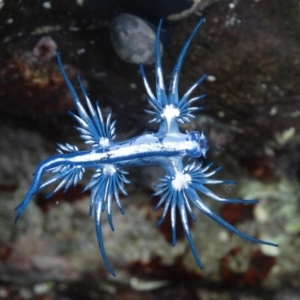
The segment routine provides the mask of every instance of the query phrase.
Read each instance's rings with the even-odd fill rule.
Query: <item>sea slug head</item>
[[[205,158],[206,158],[206,152],[207,152],[209,148],[208,144],[208,140],[205,136],[203,132],[203,130],[200,135],[199,143],[201,151],[201,155]]]
[[[208,141],[203,132],[200,133],[196,131],[192,132],[190,132],[189,135],[190,140],[194,142],[195,146],[192,150],[187,151],[187,154],[192,157],[199,157],[203,156],[204,158],[206,157],[206,153],[209,147],[208,145]]]

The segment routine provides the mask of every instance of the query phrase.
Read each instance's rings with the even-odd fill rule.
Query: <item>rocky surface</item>
[[[300,173],[299,168],[300,154],[299,31],[300,27],[298,3],[294,1],[221,1],[203,10],[206,21],[192,43],[185,61],[180,79],[180,91],[183,92],[205,72],[209,79],[199,87],[199,93],[206,93],[207,97],[203,102],[204,109],[193,122],[181,128],[191,130],[205,130],[210,142],[208,160],[225,167],[217,177],[238,180],[237,186],[213,189],[217,194],[260,200],[256,206],[220,205],[208,201],[211,207],[244,232],[280,244],[279,248],[264,247],[246,242],[230,234],[200,214],[192,227],[197,249],[206,269],[202,271],[197,268],[184,236],[179,230],[177,247],[171,247],[168,219],[159,229],[155,225],[161,213],[151,211],[157,200],[150,197],[160,169],[156,168],[143,168],[129,169],[132,184],[127,187],[130,197],[121,199],[126,213],[123,217],[115,207],[114,220],[116,231],[112,234],[107,223],[103,222],[103,232],[107,254],[117,274],[117,278],[110,277],[103,265],[96,241],[92,220],[88,215],[89,195],[80,193],[92,174],[87,173],[81,184],[64,195],[60,193],[46,201],[47,190],[38,193],[18,223],[14,224],[14,208],[22,199],[31,181],[31,176],[39,162],[55,153],[55,142],[77,144],[81,149],[85,147],[73,130],[74,121],[64,111],[73,107],[57,71],[55,59],[48,56],[53,44],[42,47],[42,57],[49,57],[47,62],[36,61],[35,48],[43,36],[49,36],[55,43],[71,74],[81,73],[92,99],[99,100],[104,111],[112,106],[117,123],[117,138],[122,139],[156,128],[147,124],[148,116],[141,112],[146,105],[145,93],[137,66],[121,61],[114,52],[110,39],[109,24],[116,15],[122,12],[137,14],[155,27],[162,14],[161,8],[151,6],[148,17],[131,3],[126,11],[123,1],[89,1],[40,2],[32,1],[17,3],[5,1],[0,10],[1,33],[0,112],[0,299],[238,299],[299,299],[300,223],[299,219]],[[167,80],[184,40],[199,19],[200,10],[179,21],[164,23],[164,73]],[[147,77],[152,81],[153,66],[146,66]]]

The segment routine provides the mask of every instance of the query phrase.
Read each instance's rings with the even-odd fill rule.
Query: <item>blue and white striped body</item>
[[[202,162],[198,164],[194,162],[184,165],[183,161],[184,157],[195,158],[205,157],[208,147],[208,142],[204,134],[199,132],[181,133],[179,127],[179,123],[188,122],[193,117],[193,112],[202,109],[198,107],[189,107],[193,102],[202,99],[205,95],[189,98],[193,91],[207,76],[202,76],[179,100],[178,91],[179,75],[185,54],[193,38],[203,21],[203,18],[193,30],[183,47],[172,72],[168,94],[165,89],[161,65],[160,44],[160,30],[162,22],[160,22],[157,30],[155,71],[156,81],[156,97],[152,91],[147,81],[143,67],[140,64],[140,70],[148,96],[148,101],[153,110],[144,110],[154,117],[150,122],[160,123],[157,133],[147,133],[125,141],[115,142],[115,121],[111,123],[111,112],[105,121],[98,103],[93,107],[79,77],[78,79],[87,109],[82,104],[73,86],[69,80],[63,68],[59,53],[57,56],[59,67],[70,92],[78,114],[70,113],[79,124],[76,128],[79,132],[82,139],[91,146],[90,150],[81,151],[75,146],[69,144],[63,145],[58,145],[60,154],[49,158],[38,165],[31,185],[24,199],[17,207],[16,221],[24,211],[34,194],[47,185],[60,181],[57,187],[49,197],[63,187],[65,192],[71,185],[75,186],[82,177],[86,168],[95,168],[95,173],[84,190],[91,189],[90,215],[94,214],[95,226],[99,246],[105,264],[110,273],[115,276],[114,272],[108,261],[104,247],[101,228],[101,214],[107,209],[108,219],[111,229],[114,230],[111,212],[112,202],[114,198],[123,215],[124,213],[119,196],[120,191],[127,196],[123,183],[131,183],[125,176],[127,172],[123,171],[122,167],[133,166],[159,165],[164,169],[165,175],[156,186],[157,190],[154,195],[160,195],[160,200],[154,209],[164,205],[163,213],[158,225],[162,223],[169,209],[171,214],[172,242],[175,247],[176,241],[176,208],[178,209],[186,236],[193,254],[199,267],[203,267],[195,248],[188,224],[188,214],[195,222],[196,218],[190,203],[203,213],[227,229],[239,236],[253,242],[275,246],[274,244],[251,237],[239,231],[220,217],[201,201],[199,192],[217,201],[231,203],[254,204],[257,200],[248,200],[220,198],[204,185],[213,184],[235,183],[230,180],[218,180],[210,179],[220,168],[209,172],[210,165],[203,167]],[[50,173],[51,177],[43,182],[43,177],[46,172]]]

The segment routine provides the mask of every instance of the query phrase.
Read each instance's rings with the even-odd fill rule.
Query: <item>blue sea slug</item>
[[[91,190],[91,198],[89,210],[89,215],[93,214],[99,247],[105,264],[110,273],[116,276],[107,258],[102,237],[101,222],[102,213],[106,210],[108,215],[108,221],[113,231],[112,206],[114,199],[123,215],[124,212],[118,192],[127,195],[124,185],[131,182],[126,178],[127,172],[122,169],[128,166],[138,166],[159,165],[165,170],[165,176],[159,179],[154,195],[161,197],[154,210],[164,206],[162,216],[158,223],[159,226],[164,220],[169,210],[171,217],[172,245],[176,245],[176,209],[178,209],[182,225],[191,250],[199,267],[203,267],[195,247],[188,223],[188,218],[197,221],[192,206],[193,206],[231,232],[251,242],[275,246],[275,244],[257,239],[241,232],[210,209],[201,199],[200,193],[214,200],[227,203],[255,204],[257,200],[244,200],[232,198],[223,198],[218,196],[205,186],[212,184],[233,184],[233,180],[217,180],[211,178],[220,168],[210,171],[211,163],[204,167],[202,162],[189,160],[187,164],[183,162],[183,158],[204,158],[208,149],[208,142],[203,132],[180,132],[179,123],[189,122],[190,118],[194,118],[193,113],[202,108],[190,106],[196,101],[202,99],[204,95],[190,97],[195,88],[205,80],[205,75],[195,82],[180,99],[178,93],[179,76],[184,58],[192,39],[203,22],[202,18],[185,42],[176,62],[172,73],[168,93],[165,88],[161,63],[160,44],[160,33],[162,21],[160,21],[157,31],[155,50],[155,62],[156,94],[154,94],[148,82],[142,65],[140,65],[140,71],[152,110],[144,110],[154,118],[150,122],[159,123],[158,131],[154,133],[146,133],[128,140],[115,142],[115,121],[111,121],[111,111],[104,120],[99,104],[93,106],[79,76],[78,79],[82,95],[85,100],[85,107],[81,102],[62,65],[60,54],[57,54],[58,65],[74,102],[78,114],[70,113],[78,123],[77,130],[86,144],[90,145],[90,149],[81,151],[75,146],[68,144],[64,145],[58,144],[60,153],[47,159],[39,164],[34,174],[33,180],[24,199],[16,208],[16,221],[25,210],[33,195],[46,186],[61,181],[48,198],[63,187],[65,193],[71,185],[75,186],[81,180],[86,168],[96,169],[94,174],[84,190]],[[43,181],[44,173],[49,173],[50,177]]]

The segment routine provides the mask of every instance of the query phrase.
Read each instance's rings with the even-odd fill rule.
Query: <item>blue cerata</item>
[[[57,57],[60,70],[71,95],[78,114],[70,113],[78,123],[77,129],[85,143],[90,145],[90,149],[81,151],[75,146],[68,144],[64,145],[58,144],[60,154],[51,157],[40,163],[35,171],[32,183],[24,199],[16,208],[17,212],[16,220],[21,216],[34,194],[47,185],[61,181],[50,196],[62,188],[66,191],[71,185],[75,186],[81,180],[86,168],[92,168],[96,171],[84,190],[91,189],[91,198],[89,210],[89,214],[94,216],[95,226],[99,247],[105,264],[110,273],[116,275],[108,261],[103,242],[101,226],[101,216],[106,209],[111,230],[115,230],[112,219],[112,201],[115,200],[122,214],[124,213],[119,195],[120,190],[125,195],[124,183],[130,183],[123,168],[130,166],[140,166],[159,165],[165,170],[165,176],[159,179],[154,196],[160,196],[160,200],[154,209],[164,206],[159,226],[164,220],[169,210],[171,215],[172,245],[176,245],[176,209],[178,209],[184,231],[191,250],[199,267],[203,267],[195,247],[188,223],[188,217],[195,221],[196,217],[192,209],[192,205],[219,224],[233,233],[252,242],[274,246],[275,244],[257,239],[241,232],[223,219],[202,202],[199,192],[212,199],[225,203],[255,204],[257,200],[245,200],[219,197],[205,186],[209,184],[233,184],[232,180],[218,180],[210,178],[221,168],[209,171],[211,164],[205,166],[197,159],[205,157],[208,147],[208,142],[203,132],[188,132],[182,133],[179,128],[179,123],[189,122],[190,118],[194,118],[193,113],[202,108],[190,106],[196,101],[202,99],[205,95],[190,97],[195,88],[203,82],[207,75],[204,75],[191,86],[183,96],[179,99],[178,90],[179,76],[185,54],[195,34],[203,22],[202,18],[189,36],[179,55],[172,72],[168,93],[165,88],[161,63],[160,42],[160,33],[162,21],[160,21],[157,31],[155,49],[155,61],[156,95],[151,90],[142,65],[140,65],[140,71],[152,110],[144,110],[153,117],[149,122],[159,123],[159,127],[157,133],[146,133],[128,140],[115,142],[115,121],[111,122],[111,111],[105,120],[98,103],[93,107],[79,76],[78,79],[81,91],[85,102],[85,107],[81,102],[63,67],[59,53]],[[51,176],[43,182],[43,176],[47,171]],[[184,158],[196,159],[184,163]]]

